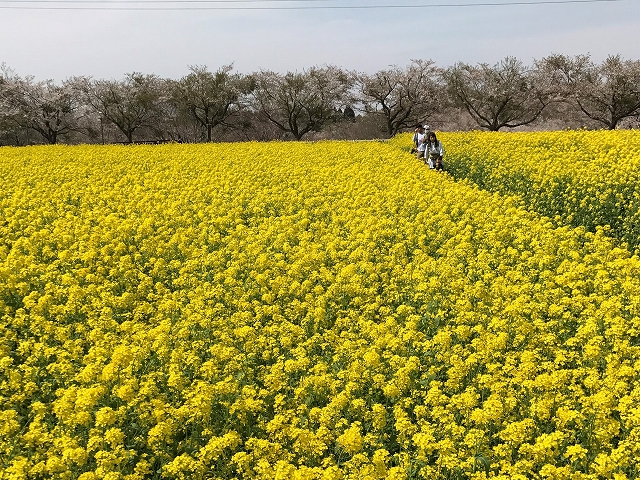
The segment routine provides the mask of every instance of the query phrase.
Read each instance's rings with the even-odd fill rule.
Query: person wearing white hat
[[[414,136],[413,138],[414,148],[412,149],[412,153],[415,153],[418,159],[424,159],[424,155],[426,147],[425,141],[426,139],[426,134],[423,126],[418,126],[415,130]]]

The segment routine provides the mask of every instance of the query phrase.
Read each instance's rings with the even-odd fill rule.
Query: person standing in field
[[[431,169],[443,170],[443,163],[444,149],[442,143],[437,138],[435,132],[429,132],[426,143],[425,151],[424,156],[425,163],[428,164]]]
[[[412,139],[413,145],[411,152],[412,154],[416,154],[418,145],[419,145],[419,135],[423,135],[422,127],[421,126],[417,126],[414,131],[414,134]]]
[[[430,127],[426,126],[420,126],[416,128],[413,139],[414,147],[413,151],[418,159],[423,159],[426,146],[425,139],[426,141],[426,134],[425,129],[428,129]]]

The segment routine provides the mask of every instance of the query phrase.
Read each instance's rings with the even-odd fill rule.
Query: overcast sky
[[[32,75],[38,80],[53,79],[57,81],[77,75],[118,79],[130,72],[153,73],[163,77],[177,79],[187,74],[189,65],[206,65],[212,70],[233,62],[235,71],[245,73],[266,69],[281,72],[300,70],[316,65],[333,64],[346,69],[373,73],[391,65],[406,66],[413,59],[431,59],[444,68],[460,61],[473,64],[484,62],[494,64],[506,56],[515,56],[527,64],[553,53],[572,55],[589,54],[598,63],[612,53],[628,59],[640,60],[640,0],[620,0],[528,5],[477,6],[441,6],[454,4],[571,1],[576,0],[327,0],[293,1],[236,0],[187,2],[115,0],[79,0],[75,2],[0,0],[0,60],[21,76]],[[125,10],[133,7],[153,10]],[[338,6],[367,8],[328,8]]]

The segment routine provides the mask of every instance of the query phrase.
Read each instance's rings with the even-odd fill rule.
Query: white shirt
[[[429,154],[430,157],[434,157],[435,158],[440,157],[444,157],[444,149],[442,145],[442,142],[438,141],[435,142],[437,143],[428,142],[424,145],[426,145],[426,150]]]
[[[441,142],[439,140],[434,143],[428,141],[426,145],[425,155],[428,159],[428,164],[431,169],[435,168],[436,159],[439,157],[444,157],[444,149]]]

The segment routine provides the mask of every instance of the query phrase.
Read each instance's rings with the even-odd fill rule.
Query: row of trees
[[[405,67],[394,67],[371,74],[346,71],[334,66],[312,67],[307,70],[282,74],[264,70],[246,75],[235,72],[230,64],[212,72],[206,67],[190,67],[190,73],[178,80],[164,79],[152,74],[130,73],[120,80],[99,80],[83,77],[70,78],[58,85],[53,80],[37,81],[32,77],[20,77],[3,64],[0,73],[0,144],[104,142],[257,140],[319,138],[369,138],[393,135],[422,123],[429,123],[440,129],[480,128],[495,131],[505,128],[613,128],[637,126],[640,121],[640,61],[611,56],[597,65],[588,55],[570,56],[555,54],[527,66],[514,57],[507,57],[495,65],[458,63],[448,68],[439,68],[431,60],[415,60]]]

